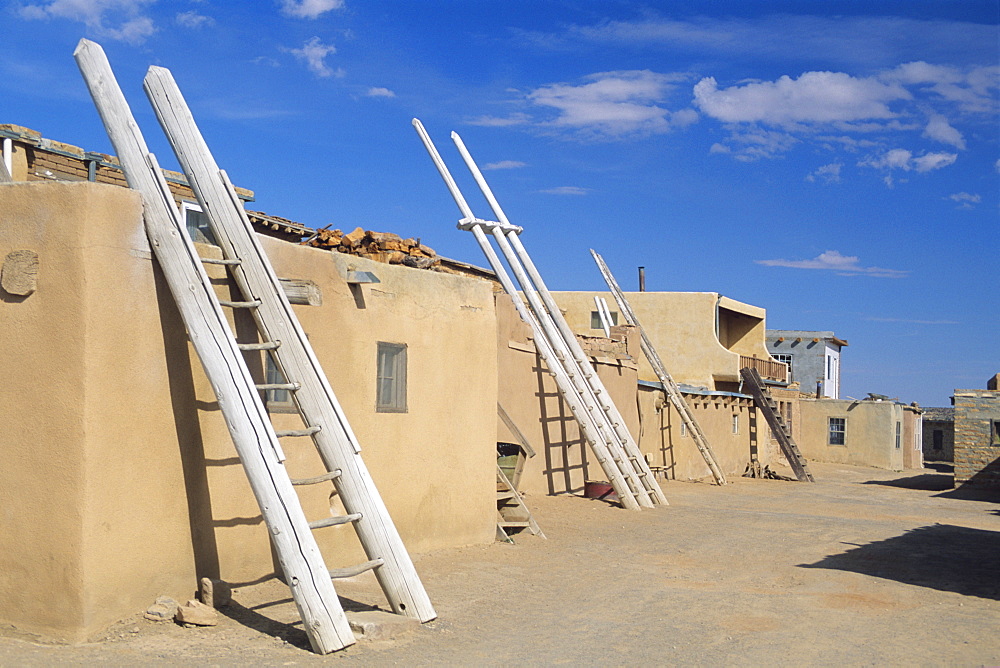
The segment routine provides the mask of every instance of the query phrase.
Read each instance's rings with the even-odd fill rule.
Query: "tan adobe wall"
[[[905,440],[901,440],[901,448],[895,448],[895,424],[904,420],[904,407],[890,401],[861,401],[803,398],[800,402],[802,426],[795,439],[803,455],[810,460],[874,467],[898,471],[904,469],[903,450]],[[845,445],[829,445],[829,421],[831,417],[846,419]]]
[[[26,298],[0,293],[0,338],[6,346],[0,364],[5,383],[0,409],[0,448],[7,462],[0,475],[0,621],[28,632],[71,641],[85,640],[121,618],[143,610],[161,593],[184,601],[192,596],[200,576],[220,577],[237,585],[270,576],[276,568],[267,535],[210,387],[189,345],[177,312],[146,245],[138,194],[123,188],[90,183],[35,182],[0,185],[0,260],[13,250],[32,250],[39,254],[38,288]],[[492,289],[487,282],[351,259],[359,268],[374,271],[383,282],[354,291],[343,280],[343,260],[329,252],[263,239],[279,275],[316,281],[323,306],[295,306],[362,446],[363,456],[410,551],[493,541],[495,512],[494,475],[497,353]],[[376,343],[379,339],[408,344],[408,412],[401,415],[374,412]],[[353,531],[330,528],[316,532],[331,568],[359,562]],[[303,501],[307,516],[314,519],[336,512],[336,499],[316,485]],[[318,460],[310,445],[287,445],[289,471],[303,471]],[[214,265],[219,292],[227,292],[229,283]]]
[[[629,292],[626,297],[668,371],[676,382],[714,389],[735,390],[739,380],[740,353],[728,350],[721,344],[715,332],[717,293]],[[591,329],[591,312],[595,310],[594,295],[605,298],[611,311],[618,312],[617,303],[609,292],[555,292],[553,296],[565,314],[568,323],[574,332],[597,334],[600,330]],[[747,350],[743,354],[755,352],[763,359],[769,359],[764,340],[763,318],[759,330],[760,346],[751,345],[749,335],[740,350]],[[639,379],[657,381],[656,377],[645,356],[639,353]],[[733,308],[740,303],[727,300]]]
[[[497,295],[497,340],[499,367],[499,401],[537,454],[526,462],[519,488],[530,494],[581,493],[586,481],[607,479],[582,437],[575,419],[560,396],[554,379],[540,362],[528,326],[520,320],[508,295]],[[636,403],[636,368],[631,353],[639,347],[632,330],[629,334],[625,357],[609,349],[599,350],[590,359],[634,437],[640,431]],[[503,423],[497,420],[497,440],[503,442],[518,442]]]
[[[742,476],[750,459],[750,450],[756,433],[760,464],[775,466],[775,449],[760,437],[767,432],[767,425],[754,408],[750,398],[730,395],[700,395],[684,393],[684,397],[695,419],[705,435],[720,468],[727,477]],[[661,390],[640,385],[638,397],[642,422],[641,450],[648,455],[652,466],[660,470],[667,479],[684,480],[712,479],[710,470],[686,428],[682,428],[680,416]],[[733,425],[734,416],[738,424],[734,433]]]

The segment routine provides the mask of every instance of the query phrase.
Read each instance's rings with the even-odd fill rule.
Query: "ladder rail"
[[[511,297],[513,305],[521,318],[531,329],[540,358],[552,374],[563,398],[577,421],[581,432],[609,480],[618,493],[621,502],[626,509],[636,510],[641,507],[631,493],[630,487],[593,422],[592,416],[584,409],[582,400],[571,382],[534,315],[529,312],[501,261],[479,225],[473,225],[470,229],[506,293]],[[474,220],[473,212],[425,129],[418,119],[413,119],[412,123],[429,155],[465,220]]]
[[[150,67],[143,84],[160,122],[227,258],[238,258],[242,262],[229,268],[244,297],[262,302],[254,314],[259,329],[267,340],[282,342],[272,353],[285,378],[301,385],[294,398],[306,425],[323,427],[311,435],[328,471],[341,470],[341,475],[333,481],[348,514],[361,516],[353,525],[370,560],[383,559],[383,564],[374,572],[395,613],[415,617],[424,622],[435,618],[436,614],[388,511],[359,453],[360,445],[307,339],[226,173],[218,168],[171,73],[164,68]]]
[[[555,334],[567,348],[575,364],[583,374],[584,396],[590,398],[600,406],[605,423],[612,429],[626,458],[642,485],[644,496],[648,496],[651,503],[667,505],[667,501],[635,440],[627,429],[625,421],[610,396],[575,335],[570,328],[533,262],[520,240],[515,227],[511,224],[479,168],[461,138],[456,132],[452,132],[451,137],[466,165],[504,230],[494,227],[493,233],[502,249],[511,248],[513,256],[512,269],[522,265],[528,279],[527,285],[522,281],[526,296],[535,292],[542,301],[539,318],[550,321],[555,328]]]
[[[199,357],[210,380],[256,498],[314,650],[322,654],[342,648],[355,641],[313,536],[283,465],[279,445],[245,363],[230,332],[207,275],[188,236],[163,175],[146,144],[111,69],[102,47],[84,38],[73,53],[118,156],[128,184],[143,196],[145,227],[155,253]]]
[[[516,276],[531,310],[562,364],[569,367],[568,377],[582,400],[584,407],[593,418],[593,422],[604,438],[613,457],[640,506],[653,507],[654,503],[646,483],[636,473],[628,462],[629,453],[625,450],[616,433],[608,433],[608,427],[613,427],[601,409],[605,410],[589,379],[597,375],[590,366],[584,367],[558,331],[555,324],[548,315],[539,295],[505,235],[498,227],[494,226],[491,231],[507,261]]]
[[[592,249],[590,251],[628,324],[637,327],[640,333],[641,347],[655,373],[663,386],[668,397],[691,434],[696,446],[701,454],[717,483],[724,486],[727,482],[725,476],[718,464],[706,437],[682,395],[679,388],[667,370],[621,288],[601,255]]]
[[[790,436],[782,418],[775,412],[770,404],[772,400],[769,392],[756,369],[748,367],[739,370],[745,384],[750,390],[755,402],[762,413],[798,480],[804,482],[814,482],[814,478],[808,468],[806,461],[794,440]]]

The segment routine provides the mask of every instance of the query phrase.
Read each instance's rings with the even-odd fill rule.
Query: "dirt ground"
[[[696,483],[664,483],[671,506],[632,513],[601,501],[570,497],[533,497],[528,500],[548,539],[520,536],[515,543],[452,549],[419,556],[416,563],[440,618],[394,640],[362,642],[325,658],[311,653],[285,586],[275,580],[239,590],[218,627],[188,628],[134,618],[121,622],[100,642],[71,646],[44,644],[8,632],[0,637],[0,666],[197,664],[204,665],[306,665],[336,663],[371,666],[608,664],[755,665],[1000,665],[1000,498],[960,498],[950,490],[950,475],[929,470],[901,473],[813,462],[817,484],[735,478],[727,487]],[[369,574],[337,585],[348,610],[385,603]]]

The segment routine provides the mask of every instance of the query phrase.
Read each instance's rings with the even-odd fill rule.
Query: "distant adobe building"
[[[927,407],[923,409],[923,452],[925,461],[954,462],[955,419],[955,407]]]
[[[771,357],[788,365],[790,372],[789,382],[799,382],[801,392],[812,394],[815,390],[817,396],[836,399],[840,399],[840,365],[841,349],[849,345],[847,341],[836,337],[831,331],[778,330],[768,329],[766,335],[766,345]]]

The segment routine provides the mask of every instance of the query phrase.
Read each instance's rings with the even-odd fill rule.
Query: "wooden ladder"
[[[82,39],[74,54],[118,156],[128,184],[143,196],[146,233],[215,393],[259,506],[314,652],[325,654],[356,642],[331,580],[373,570],[394,612],[427,621],[437,616],[386,508],[360,456],[359,444],[296,318],[226,174],[217,167],[167,69],[151,68],[145,82],[146,90],[223,252],[223,260],[200,259],[154,156],[149,151],[100,46]],[[354,567],[327,569],[312,530],[352,523],[369,560]],[[307,521],[293,485],[333,484],[348,514]],[[313,440],[327,471],[313,477],[292,481],[284,465],[281,439]],[[260,395],[267,390],[285,390],[292,394],[303,421],[303,429],[275,432]],[[270,355],[286,382],[258,384],[252,379],[243,354],[262,354]],[[260,340],[237,343],[221,307],[248,311],[256,324]],[[242,295],[239,299],[219,301],[202,262],[224,265]]]
[[[490,221],[476,218],[421,122],[413,118],[413,125],[463,216],[457,227],[472,232],[497,277],[524,322],[530,326],[540,358],[554,377],[561,396],[579,425],[581,433],[618,495],[623,507],[633,510],[667,504],[667,500],[627,427],[624,420],[570,328],[519,239],[522,228],[511,224],[504,214],[481,172],[456,132],[451,137],[498,220]],[[487,232],[492,236],[521,287],[520,292],[515,286],[502,262],[487,237]]]
[[[508,476],[498,464],[497,469],[497,541],[512,542],[511,535],[525,529],[534,535],[545,538],[522,496],[517,490],[522,466],[525,459],[534,457],[536,453],[524,435],[499,401],[497,407],[499,417],[517,441],[520,452],[513,476]]]
[[[740,370],[745,389],[749,389],[756,405],[764,416],[782,451],[799,481],[806,482],[815,482],[808,469],[806,460],[802,455],[796,443],[792,438],[787,426],[777,411],[777,406],[757,370],[751,367],[747,367]]]
[[[718,485],[726,485],[726,480],[705,435],[690,409],[679,388],[668,372],[616,280],[601,255],[591,248],[591,252],[627,323],[638,328],[641,338],[641,347],[649,362],[661,383],[669,399],[689,431],[695,444],[709,468]]]

